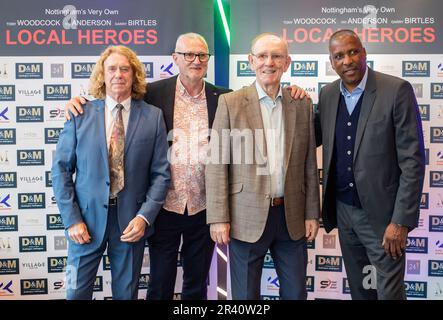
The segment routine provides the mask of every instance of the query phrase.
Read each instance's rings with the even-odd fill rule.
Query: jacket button
[[[106,181],[106,185],[109,186],[110,184],[110,182],[108,181]]]
[[[106,210],[108,207],[108,205],[105,204],[104,207]]]

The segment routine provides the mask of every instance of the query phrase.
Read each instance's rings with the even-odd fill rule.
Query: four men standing
[[[249,57],[251,68],[256,73],[256,81],[251,86],[222,96],[216,113],[218,96],[227,91],[203,81],[210,55],[205,40],[194,32],[178,37],[173,58],[180,71],[178,76],[150,84],[144,100],[162,108],[171,143],[169,158],[172,177],[163,207],[154,224],[154,220],[165,195],[163,182],[157,179],[163,188],[153,198],[146,196],[146,202],[153,201],[157,204],[150,215],[136,209],[137,215],[123,232],[122,241],[137,241],[145,228],[156,230],[149,239],[151,262],[151,277],[147,299],[172,299],[176,274],[176,262],[181,236],[184,275],[182,299],[206,299],[206,284],[213,248],[206,223],[210,224],[210,235],[215,242],[229,245],[233,299],[259,299],[263,259],[269,248],[280,280],[280,296],[284,299],[306,299],[305,281],[307,260],[306,241],[314,239],[318,231],[319,205],[319,191],[315,143],[323,145],[324,191],[323,219],[327,232],[338,225],[340,240],[353,299],[404,299],[404,250],[407,233],[417,225],[419,200],[423,183],[424,157],[420,118],[412,88],[408,82],[375,72],[366,67],[366,52],[357,36],[352,31],[344,30],[333,34],[329,45],[331,64],[341,79],[323,88],[319,96],[319,111],[315,120],[310,99],[294,100],[280,85],[281,77],[291,64],[286,40],[274,34],[261,34],[253,40]],[[100,132],[99,125],[90,120],[95,114],[92,109],[73,123],[67,123],[60,139],[53,173],[54,187],[64,222],[72,239],[80,244],[89,240],[89,235],[78,236],[71,228],[87,218],[91,195],[81,196],[94,182],[89,182],[80,189],[78,173],[85,171],[80,162],[83,156],[75,150],[86,147],[94,141],[81,143],[82,132],[94,131],[94,138]],[[112,180],[108,208],[124,199],[125,189],[138,184],[127,176],[119,176],[112,167],[122,162],[109,160],[110,181],[115,176],[125,182],[122,191],[114,193]],[[376,274],[376,291],[364,285],[364,272],[366,265],[372,267]],[[206,164],[209,130],[213,122],[210,161]],[[103,249],[103,240],[93,237],[91,242],[102,241],[94,252],[94,260]],[[65,177],[73,174],[73,167],[78,172],[75,187]],[[85,224],[87,228],[97,227],[102,235],[103,223],[99,226],[93,221]],[[154,176],[166,182],[169,178],[167,170]],[[99,171],[98,183],[105,182],[108,173]],[[84,203],[80,210],[74,210],[76,201]],[[69,249],[74,256],[83,250]],[[79,103],[74,99],[75,108],[82,110]],[[146,192],[157,188],[150,183]],[[113,144],[111,139],[109,154],[113,154]],[[92,102],[90,108],[100,103]]]

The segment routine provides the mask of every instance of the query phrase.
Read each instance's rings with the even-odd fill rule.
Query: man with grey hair
[[[249,60],[252,69],[256,75],[256,81],[250,86],[221,96],[215,118],[211,138],[211,161],[206,167],[207,215],[211,236],[216,243],[229,244],[232,299],[260,299],[261,276],[265,254],[270,250],[279,280],[281,299],[307,299],[305,282],[307,262],[307,241],[313,240],[318,232],[319,204],[319,192],[312,103],[309,99],[293,100],[287,90],[282,90],[280,83],[283,73],[287,71],[291,61],[286,41],[277,35],[266,33],[258,36],[253,40]],[[239,132],[248,136],[236,139]]]
[[[150,83],[144,100],[162,109],[169,134],[170,146],[171,183],[165,203],[155,222],[155,233],[148,239],[150,256],[150,279],[148,287],[148,299],[157,300],[166,300],[173,299],[177,270],[177,260],[182,240],[180,259],[183,269],[183,286],[181,296],[183,300],[193,299],[207,300],[207,282],[214,246],[210,236],[206,218],[205,167],[209,130],[213,122],[220,95],[231,90],[215,86],[203,79],[207,72],[210,55],[206,39],[197,33],[186,33],[178,36],[172,57],[179,70],[179,74],[170,78]],[[75,114],[82,109],[77,98],[73,98],[67,106]],[[303,91],[295,88],[293,92],[294,98],[305,95]]]

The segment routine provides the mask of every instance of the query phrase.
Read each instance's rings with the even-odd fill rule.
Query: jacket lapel
[[[174,106],[175,100],[175,91],[177,79],[178,76],[173,76],[175,77],[170,78],[163,93],[163,97],[164,101],[163,110],[165,120],[167,131],[168,132],[173,129]]]
[[[322,106],[322,110],[319,112],[324,112],[328,114],[325,121],[321,125],[328,124],[327,130],[328,134],[327,135],[328,142],[323,141],[323,144],[330,146],[329,151],[327,157],[327,163],[331,163],[333,151],[334,150],[335,132],[336,122],[337,116],[340,97],[341,93],[339,87],[340,83],[341,82],[337,81],[337,88],[332,89],[331,98],[323,102],[324,106]],[[325,137],[325,135],[322,136]]]
[[[245,106],[247,109],[246,116],[247,114],[247,120],[254,136],[255,146],[258,150],[264,159],[266,159],[267,153],[267,146],[264,131],[263,121],[259,101],[258,94],[255,87],[255,81],[251,86],[246,89],[245,100]]]
[[[126,135],[125,140],[125,155],[126,155],[137,127],[139,122],[141,110],[141,106],[139,102],[135,100],[131,100],[131,106],[130,115],[128,123]]]
[[[294,138],[296,123],[296,108],[297,104],[290,96],[288,90],[282,90],[282,108],[284,125],[285,141],[284,159],[284,163],[285,173],[287,170],[290,156]]]
[[[212,125],[215,117],[216,109],[218,103],[219,93],[211,86],[207,83],[205,83],[205,92],[207,104],[208,118],[208,122],[209,128],[212,128]]]
[[[96,124],[96,132],[98,139],[100,142],[100,152],[102,156],[104,165],[106,172],[109,172],[109,166],[108,153],[106,133],[105,122],[105,113],[104,115],[105,108],[105,104],[104,100],[97,100],[94,102],[95,106],[95,116],[97,120],[93,122]]]
[[[354,148],[354,154],[353,161],[355,161],[365,128],[370,114],[373,106],[376,95],[376,90],[375,75],[373,71],[368,68],[368,76],[367,81],[364,92],[360,113],[358,123]]]

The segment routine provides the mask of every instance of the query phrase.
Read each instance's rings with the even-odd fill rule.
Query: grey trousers
[[[339,238],[341,249],[350,287],[352,299],[359,300],[406,300],[404,281],[405,269],[405,254],[395,260],[386,254],[382,246],[382,238],[378,238],[368,221],[368,213],[361,209],[337,201],[337,219]]]

